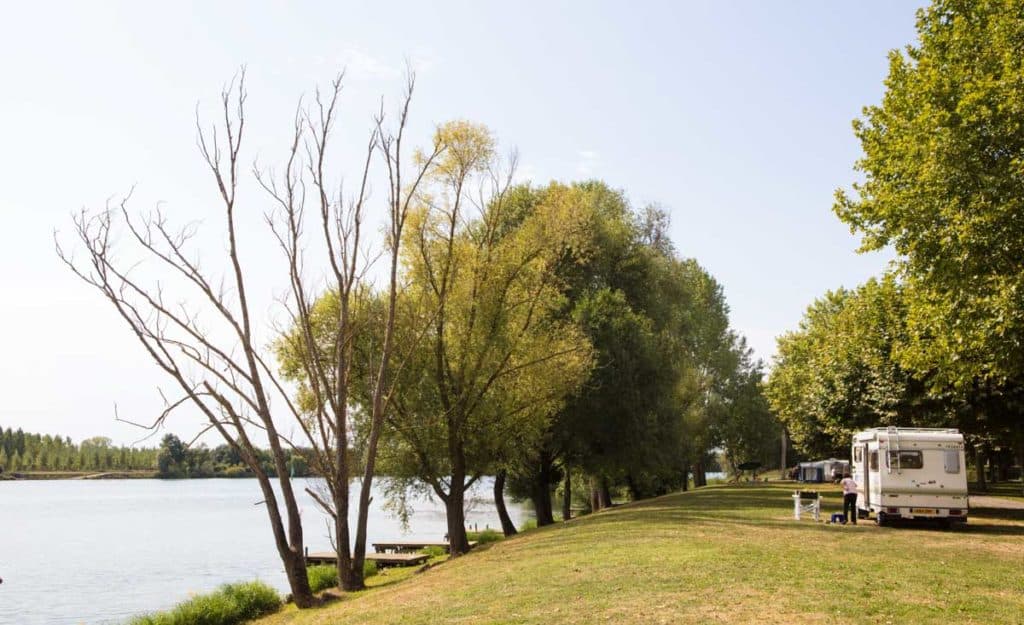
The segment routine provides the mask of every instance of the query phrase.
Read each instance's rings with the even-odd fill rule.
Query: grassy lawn
[[[899,623],[1024,623],[1024,510],[978,510],[967,527],[951,531],[913,527],[878,528],[866,521],[855,527],[792,520],[791,483],[711,487],[634,504],[525,534],[481,549],[417,575],[395,570],[372,579],[378,587],[311,611],[288,610],[258,621],[259,625],[485,623]],[[841,508],[840,497],[829,485],[822,512],[828,514]]]

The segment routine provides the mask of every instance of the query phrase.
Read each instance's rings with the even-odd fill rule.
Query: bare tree
[[[299,110],[287,164],[280,179],[253,166],[254,177],[275,201],[265,218],[284,254],[290,289],[283,302],[293,325],[281,338],[300,341],[300,360],[310,393],[296,397],[284,376],[265,356],[254,328],[237,236],[236,204],[246,96],[244,72],[221,92],[222,123],[204,131],[197,117],[198,147],[217,184],[225,219],[229,280],[214,280],[191,254],[188,247],[196,232],[195,224],[173,231],[162,211],[139,218],[128,209],[129,198],[96,214],[84,210],[73,217],[76,236],[87,257],[80,262],[57,241],[57,254],[74,273],[103,294],[160,369],[170,377],[180,393],[148,427],[158,429],[175,409],[190,404],[207,418],[206,430],[215,429],[238,453],[256,477],[263,494],[276,545],[296,604],[306,608],[314,603],[307,576],[300,511],[288,467],[289,454],[308,444],[314,469],[325,477],[329,500],[309,491],[332,516],[341,585],[348,589],[362,588],[367,519],[377,444],[388,399],[399,244],[411,197],[439,147],[422,161],[418,175],[408,184],[401,179],[402,142],[415,80],[410,72],[396,132],[386,131],[382,112],[375,118],[356,195],[345,202],[340,186],[335,194],[328,189],[326,155],[341,88],[340,75],[325,98],[319,91],[313,106]],[[376,358],[370,434],[363,466],[355,549],[350,552],[349,481],[356,472],[350,465],[349,387],[352,347],[358,328],[351,311],[370,287],[365,276],[372,260],[362,239],[370,166],[376,154],[383,157],[389,181],[387,254],[390,260],[388,321]],[[315,229],[327,259],[327,280],[317,283],[304,276],[307,188],[315,191]],[[325,345],[315,331],[314,304],[323,293],[319,286],[339,297],[336,339]],[[124,250],[154,263],[189,291],[182,299],[165,296],[166,280],[147,280]],[[256,432],[264,434],[280,493],[274,490],[272,477],[261,463]],[[282,430],[281,416],[299,429],[304,440],[292,441]],[[122,227],[128,234],[126,243],[117,240]],[[270,407],[277,400],[277,422]]]
[[[326,155],[341,88],[341,75],[332,84],[332,90],[325,96],[317,91],[314,105],[296,116],[295,130],[287,167],[279,180],[254,168],[256,178],[279,207],[267,219],[288,262],[291,292],[286,302],[291,324],[280,339],[286,354],[298,366],[291,376],[302,381],[299,422],[311,448],[313,469],[325,478],[326,493],[306,489],[334,521],[333,544],[337,552],[339,582],[345,590],[362,590],[368,516],[379,439],[392,387],[390,371],[393,351],[401,240],[411,202],[427,170],[443,149],[438,143],[429,154],[422,155],[409,183],[402,179],[402,146],[415,79],[410,71],[395,131],[385,129],[383,109],[376,117],[356,195],[346,203],[341,188],[332,193],[325,176]],[[373,289],[365,276],[375,258],[365,252],[363,231],[370,165],[376,153],[382,158],[388,181],[388,211],[385,250],[389,265],[385,319],[382,327],[359,319],[359,312],[367,307]],[[369,430],[360,468],[352,466],[350,433],[352,404],[356,402],[352,381],[356,355],[355,344],[361,340],[380,346],[358,369],[369,372],[370,404],[362,407],[369,415]],[[305,281],[303,264],[307,182],[316,197],[316,228],[330,268],[324,290],[312,287]],[[350,483],[355,476],[361,477],[354,542],[348,520],[351,508]],[[327,294],[331,305],[319,305]],[[365,333],[381,333],[367,341]]]

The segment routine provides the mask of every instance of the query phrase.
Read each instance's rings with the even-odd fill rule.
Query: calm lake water
[[[196,593],[206,592],[225,582],[260,579],[286,593],[287,582],[277,556],[264,507],[256,504],[263,499],[255,479],[211,479],[199,480],[0,481],[0,625],[40,625],[117,624],[138,613],[167,608]],[[394,516],[382,509],[386,496],[376,491],[371,509],[368,531],[369,542],[401,538],[441,541],[447,531],[442,503],[415,497],[408,533]],[[325,518],[313,500],[303,493],[301,503],[306,543],[311,551],[330,550]],[[500,527],[491,495],[492,481],[483,480],[475,486],[466,521],[471,525]],[[518,526],[533,514],[525,505],[508,501],[510,515]],[[295,480],[304,488],[306,480]]]

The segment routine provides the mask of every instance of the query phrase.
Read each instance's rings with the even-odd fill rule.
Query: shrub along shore
[[[278,611],[283,603],[281,598],[273,588],[261,582],[252,582],[223,585],[214,592],[196,596],[167,611],[135,617],[129,621],[129,625],[235,625]]]
[[[283,597],[273,588],[260,581],[226,584],[212,592],[195,596],[179,604],[170,610],[140,615],[130,620],[127,625],[234,625],[276,612],[290,602],[290,597]],[[364,562],[364,575],[369,588],[393,583],[446,560],[448,556],[444,550],[437,547],[430,547],[422,551],[431,556],[425,568],[394,569],[379,571],[375,562],[369,561]],[[332,565],[316,565],[306,568],[312,592],[320,594],[325,601],[336,598],[336,594],[321,594],[338,588],[337,568]],[[481,545],[502,540],[502,535],[492,530],[468,533],[471,539]]]

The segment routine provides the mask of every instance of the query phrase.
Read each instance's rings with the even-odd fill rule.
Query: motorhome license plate
[[[911,513],[915,515],[936,515],[938,510],[930,508],[911,508]]]

